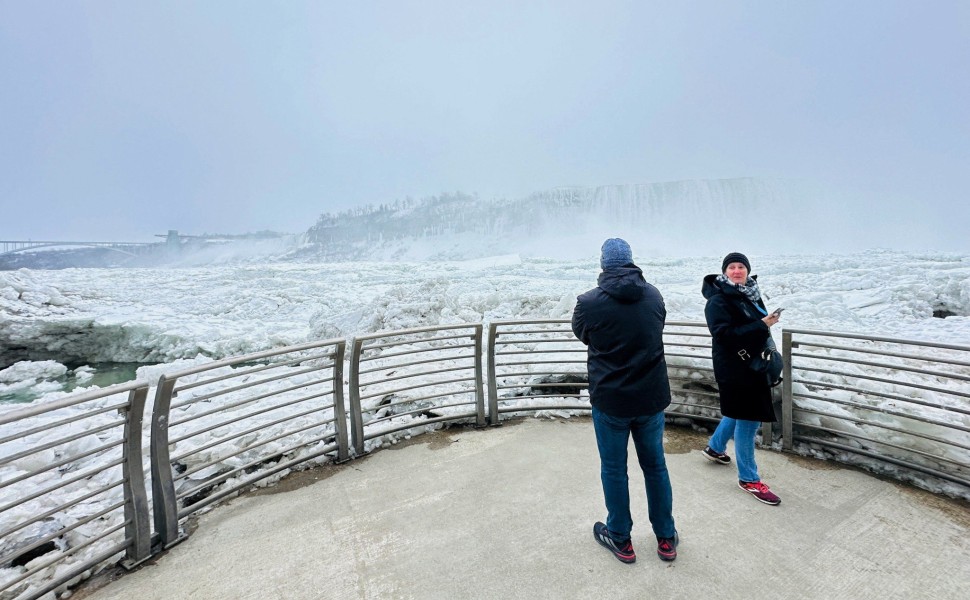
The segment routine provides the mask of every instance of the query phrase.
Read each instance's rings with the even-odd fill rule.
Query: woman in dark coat
[[[734,439],[740,487],[765,504],[776,505],[781,501],[760,479],[754,456],[755,436],[762,422],[776,422],[771,397],[771,389],[764,375],[749,368],[747,360],[761,351],[771,334],[770,329],[779,319],[779,312],[769,314],[762,299],[755,276],[750,275],[750,263],[745,255],[736,252],[727,255],[722,262],[722,273],[704,277],[702,292],[707,301],[705,315],[712,338],[712,353],[714,372],[719,390],[722,419],[703,452],[705,457],[718,464],[729,464],[731,460],[725,453],[728,441]]]

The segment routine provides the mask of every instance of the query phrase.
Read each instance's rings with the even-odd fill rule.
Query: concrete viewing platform
[[[346,464],[293,474],[277,485],[224,503],[197,518],[190,538],[135,571],[116,578],[103,574],[76,590],[73,600],[182,599],[286,600],[299,599],[623,598],[694,599],[970,598],[970,509],[968,505],[832,463],[762,450],[755,453],[762,477],[783,500],[780,506],[766,506],[738,488],[736,467],[712,464],[700,455],[706,435],[668,425],[665,444],[674,493],[674,514],[681,539],[676,562],[660,562],[648,520],[642,480],[631,443],[630,469],[636,564],[624,565],[593,540],[592,523],[605,517],[594,434],[589,418],[551,419],[526,418],[485,430],[456,428],[421,436]]]

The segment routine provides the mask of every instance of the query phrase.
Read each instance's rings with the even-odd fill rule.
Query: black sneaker
[[[593,529],[593,535],[597,542],[612,552],[616,557],[620,561],[627,564],[636,562],[636,556],[630,539],[623,543],[618,543],[611,537],[609,532],[604,523],[600,522],[595,522]]]
[[[676,530],[673,538],[658,538],[658,546],[657,553],[661,560],[668,561],[672,561],[676,559],[677,555],[676,547],[679,545],[679,536]]]
[[[726,454],[714,451],[708,445],[702,452],[705,458],[713,462],[720,464],[728,464],[731,462],[731,458]]]

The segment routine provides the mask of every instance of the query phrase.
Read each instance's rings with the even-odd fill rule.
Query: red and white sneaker
[[[773,505],[777,505],[781,503],[781,499],[776,495],[770,491],[769,487],[761,481],[753,482],[738,481],[739,488],[752,494],[758,500],[766,504]]]

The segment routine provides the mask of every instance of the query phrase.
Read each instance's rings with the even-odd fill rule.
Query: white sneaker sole
[[[702,450],[702,455],[707,459],[712,462],[716,464],[726,465],[730,464],[730,459],[726,462],[722,461],[715,457],[714,457],[703,451]]]

